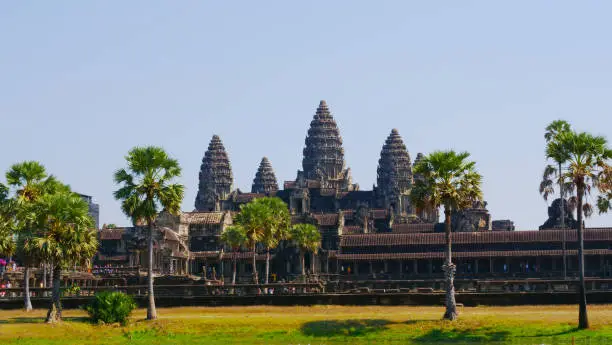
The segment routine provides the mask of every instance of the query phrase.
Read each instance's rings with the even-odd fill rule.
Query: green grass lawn
[[[45,310],[39,310],[29,313],[18,311],[0,311],[0,344],[244,344],[417,344],[440,343],[465,344],[498,342],[504,344],[572,344],[572,337],[575,344],[612,344],[612,305],[590,306],[589,313],[592,329],[587,331],[579,331],[575,328],[577,321],[577,306],[462,307],[459,320],[455,322],[441,321],[443,307],[359,307],[355,306],[263,307],[172,308],[158,310],[159,319],[153,322],[144,321],[145,311],[140,309],[134,314],[129,325],[125,327],[117,325],[95,325],[88,322],[86,314],[82,311],[70,310],[64,312],[65,321],[56,325],[44,325]]]

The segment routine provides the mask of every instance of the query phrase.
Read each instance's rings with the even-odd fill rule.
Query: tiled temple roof
[[[338,224],[338,219],[339,215],[336,213],[329,213],[325,214],[315,214],[311,216],[316,219],[319,226],[333,226]]]
[[[342,232],[344,234],[359,234],[363,233],[363,228],[360,226],[344,226]]]
[[[115,228],[111,229],[101,229],[99,232],[99,236],[100,240],[120,240],[125,232],[125,228]]]
[[[362,260],[366,261],[377,260],[423,259],[444,259],[444,252],[418,252],[416,253],[386,253],[364,254],[337,254],[337,259],[345,261],[357,261]],[[519,250],[515,251],[480,251],[458,252],[452,252],[452,258],[478,258],[501,257],[522,257],[563,256],[563,250]],[[605,249],[584,250],[585,255],[612,255],[612,250]],[[577,255],[577,250],[566,250],[566,255],[571,256]]]
[[[392,229],[392,233],[429,233],[434,232],[435,228],[435,223],[421,223],[419,224],[393,224]]]
[[[221,255],[221,259],[224,261],[229,261],[234,260],[234,257],[236,257],[236,260],[252,260],[253,254],[253,252],[241,252],[237,253],[229,252],[225,252]],[[256,260],[259,261],[265,261],[266,259],[266,255],[264,254],[257,254],[256,256]],[[273,256],[271,256],[272,260]]]
[[[388,215],[388,211],[385,209],[374,209],[370,210],[370,212],[372,219],[386,219]]]
[[[557,242],[562,241],[565,232],[565,240],[568,242],[576,241],[576,232],[569,230],[549,230],[545,231],[519,231],[452,233],[452,241],[454,244],[465,243],[496,243],[519,242]],[[428,244],[443,245],[445,242],[443,233],[435,233],[431,234],[427,233],[410,234],[392,233],[381,233],[377,234],[349,235],[342,237],[340,245],[344,247],[375,246],[390,246],[416,244],[424,245]],[[584,231],[584,241],[608,240],[612,241],[612,228],[602,228],[598,229],[589,229]]]
[[[247,203],[257,198],[265,197],[265,194],[257,193],[239,193],[241,194],[237,194],[235,198],[236,202],[241,203]]]
[[[223,217],[223,212],[186,212],[181,215],[181,222],[192,224],[221,224]]]
[[[284,189],[292,189],[296,187],[296,181],[285,181],[283,185]]]
[[[193,258],[217,258],[219,257],[221,252],[219,251],[199,251],[195,252],[191,252],[190,255]]]

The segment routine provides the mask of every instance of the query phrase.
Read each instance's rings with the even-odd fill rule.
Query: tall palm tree
[[[236,225],[232,225],[224,229],[224,230],[221,234],[221,241],[229,247],[230,247],[233,253],[233,257],[232,262],[233,266],[232,281],[232,285],[235,285],[236,281],[237,261],[237,256],[240,249],[243,246],[247,243],[247,238],[246,234],[244,230],[241,226]]]
[[[35,263],[35,257],[28,255],[24,255],[23,248],[26,239],[32,237],[33,233],[33,219],[35,218],[32,212],[33,206],[40,198],[46,194],[50,194],[61,191],[65,191],[69,188],[60,183],[52,176],[48,175],[44,166],[38,162],[34,161],[26,161],[12,165],[6,173],[7,185],[16,189],[13,198],[13,212],[17,237],[17,255],[24,266],[24,302],[26,311],[32,310],[30,298],[29,283],[31,268]]]
[[[15,243],[13,239],[14,230],[14,219],[11,200],[7,198],[9,190],[4,184],[0,183],[0,256],[9,256],[13,254],[15,247]]]
[[[549,156],[558,166],[547,165],[544,172],[542,181],[540,184],[540,192],[543,196],[545,200],[548,200],[548,196],[554,192],[552,175],[557,175],[557,184],[559,185],[560,197],[562,201],[560,205],[561,225],[562,229],[564,226],[565,218],[564,214],[565,210],[565,193],[564,188],[566,184],[562,178],[562,165],[567,161],[568,157],[565,152],[555,151],[557,152],[550,152],[552,156]],[[571,131],[571,126],[567,121],[561,120],[555,120],[548,125],[544,135],[547,145],[548,146],[557,141],[560,134]]]
[[[291,218],[287,204],[277,197],[264,197],[251,202],[260,203],[266,206],[269,210],[270,218],[266,221],[261,241],[266,250],[265,284],[269,284],[270,258],[270,251],[278,246],[281,241],[287,239],[289,234],[289,229],[291,222]]]
[[[236,216],[235,223],[243,228],[243,229],[247,238],[246,246],[252,251],[252,259],[253,279],[255,284],[259,283],[258,273],[256,263],[257,245],[265,237],[265,230],[267,226],[267,222],[272,218],[272,213],[269,207],[263,203],[259,202],[254,202],[258,199],[240,206],[240,211]]]
[[[313,263],[314,261],[314,255],[317,254],[321,244],[321,235],[317,227],[311,224],[295,224],[290,231],[290,238],[299,251],[300,256],[301,272],[304,277],[306,272],[305,265],[305,258],[304,260],[305,253],[309,252],[313,254]]]
[[[456,320],[457,314],[454,286],[454,278],[456,267],[452,262],[451,241],[451,214],[455,211],[459,211],[472,206],[473,202],[482,198],[481,185],[482,176],[475,169],[475,162],[469,161],[469,152],[458,153],[452,151],[436,151],[423,158],[412,170],[424,178],[417,180],[411,193],[412,200],[417,207],[430,211],[444,207],[445,221],[445,262],[443,266],[446,280],[446,309],[443,319]]]
[[[592,207],[584,202],[585,197],[598,189],[600,178],[604,177],[605,183],[605,174],[610,171],[609,161],[612,157],[612,151],[608,146],[607,140],[601,136],[594,136],[585,132],[578,133],[573,131],[560,133],[556,141],[549,143],[546,151],[547,157],[551,158],[561,152],[567,155],[568,168],[563,177],[571,181],[576,186],[578,251],[580,286],[579,311],[579,328],[584,329],[589,327],[584,276],[584,245],[583,234],[584,230],[583,215],[589,217],[592,213]],[[607,192],[604,184],[603,193]],[[600,212],[605,210],[600,206]]]
[[[51,304],[47,316],[46,323],[53,323],[61,320],[62,310],[60,296],[61,267],[71,267],[75,265],[81,265],[88,266],[98,247],[98,242],[95,230],[93,229],[94,223],[89,214],[89,206],[84,200],[74,193],[63,192],[41,196],[34,206],[36,218],[36,230],[31,237],[24,242],[24,251],[30,255],[37,256],[44,262],[53,262],[53,275]]]
[[[152,320],[157,318],[154,296],[153,281],[153,234],[155,221],[160,211],[164,210],[171,214],[176,215],[180,214],[180,207],[184,194],[184,186],[172,181],[181,175],[181,169],[177,160],[172,158],[160,147],[149,146],[147,147],[136,147],[130,150],[126,156],[127,168],[120,169],[114,173],[114,182],[119,184],[120,188],[114,192],[114,197],[122,202],[122,211],[131,218],[134,224],[145,223],[148,229],[148,296],[147,319]]]

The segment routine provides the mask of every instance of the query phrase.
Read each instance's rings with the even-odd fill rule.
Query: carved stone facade
[[[413,183],[412,165],[409,154],[397,129],[393,129],[385,142],[381,151],[377,172],[377,196],[381,202],[380,206],[391,211],[394,215],[413,215],[414,211],[411,206],[410,193]]]
[[[541,230],[558,229],[564,228],[567,229],[576,229],[577,223],[567,201],[563,199],[564,212],[564,223],[562,227],[561,220],[561,209],[562,199],[559,198],[554,200],[548,208],[548,218],[544,224],[538,228]]]
[[[226,200],[232,191],[233,177],[231,167],[227,153],[219,136],[214,135],[203,158],[199,175],[199,188],[195,202],[195,209],[199,211],[220,211],[222,207],[222,200]]]
[[[270,162],[267,157],[263,157],[253,182],[252,186],[251,193],[263,193],[263,194],[275,192],[278,190],[278,183]]]
[[[457,232],[465,232],[488,231],[492,230],[491,217],[487,209],[486,210],[487,203],[482,201],[475,201],[471,208],[466,209],[459,212],[454,212],[451,217],[452,231]]]

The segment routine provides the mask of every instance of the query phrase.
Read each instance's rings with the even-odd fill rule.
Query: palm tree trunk
[[[46,319],[46,323],[53,323],[61,321],[62,315],[62,310],[60,298],[60,283],[61,267],[57,264],[53,269],[53,276],[52,291],[51,304]]]
[[[27,264],[24,269],[24,304],[25,311],[28,312],[32,310],[32,306],[30,296],[30,286],[29,288],[30,272],[31,269]]]
[[[253,274],[254,284],[258,284],[258,275],[256,263],[256,244],[253,244],[252,249],[253,250],[252,263]]]
[[[269,282],[269,277],[270,259],[270,250],[268,247],[266,250],[266,265],[265,280],[265,284],[268,284]]]
[[[157,318],[154,295],[154,288],[153,265],[153,233],[154,227],[153,222],[149,219],[148,226],[149,230],[148,235],[148,265],[147,272],[148,294],[147,320],[153,320]]]
[[[305,269],[305,258],[304,254],[300,249],[300,254],[301,268],[301,272],[304,277],[305,277],[306,274]]]
[[[579,329],[585,329],[589,328],[589,324],[587,310],[586,292],[584,266],[584,252],[583,229],[582,211],[583,201],[584,187],[578,184],[577,191],[577,197],[578,201],[577,210],[577,218],[578,226],[577,230],[578,240],[578,257],[580,286],[579,289]]]
[[[451,247],[452,249],[451,236],[451,211],[449,207],[445,207],[445,240],[446,244],[445,253],[445,263],[443,266],[443,270],[445,274],[446,300],[446,310],[443,319],[454,321],[457,317],[457,310],[455,298],[454,281],[454,277],[456,269],[454,264],[452,262],[452,254]]]
[[[233,268],[232,281],[232,285],[235,285],[236,281],[237,267],[237,261],[236,256],[234,256],[233,261]],[[237,254],[236,252],[235,254]]]
[[[562,166],[561,162],[558,162],[559,185],[561,198],[560,211],[561,220],[560,223],[562,229],[566,228],[565,227],[565,202],[563,185],[562,176]],[[567,234],[563,231],[562,251],[563,253],[563,275],[565,280],[567,277],[567,262],[566,247],[566,243],[565,239]]]
[[[311,253],[311,272],[314,276],[315,270],[315,253],[313,253],[315,252]]]

